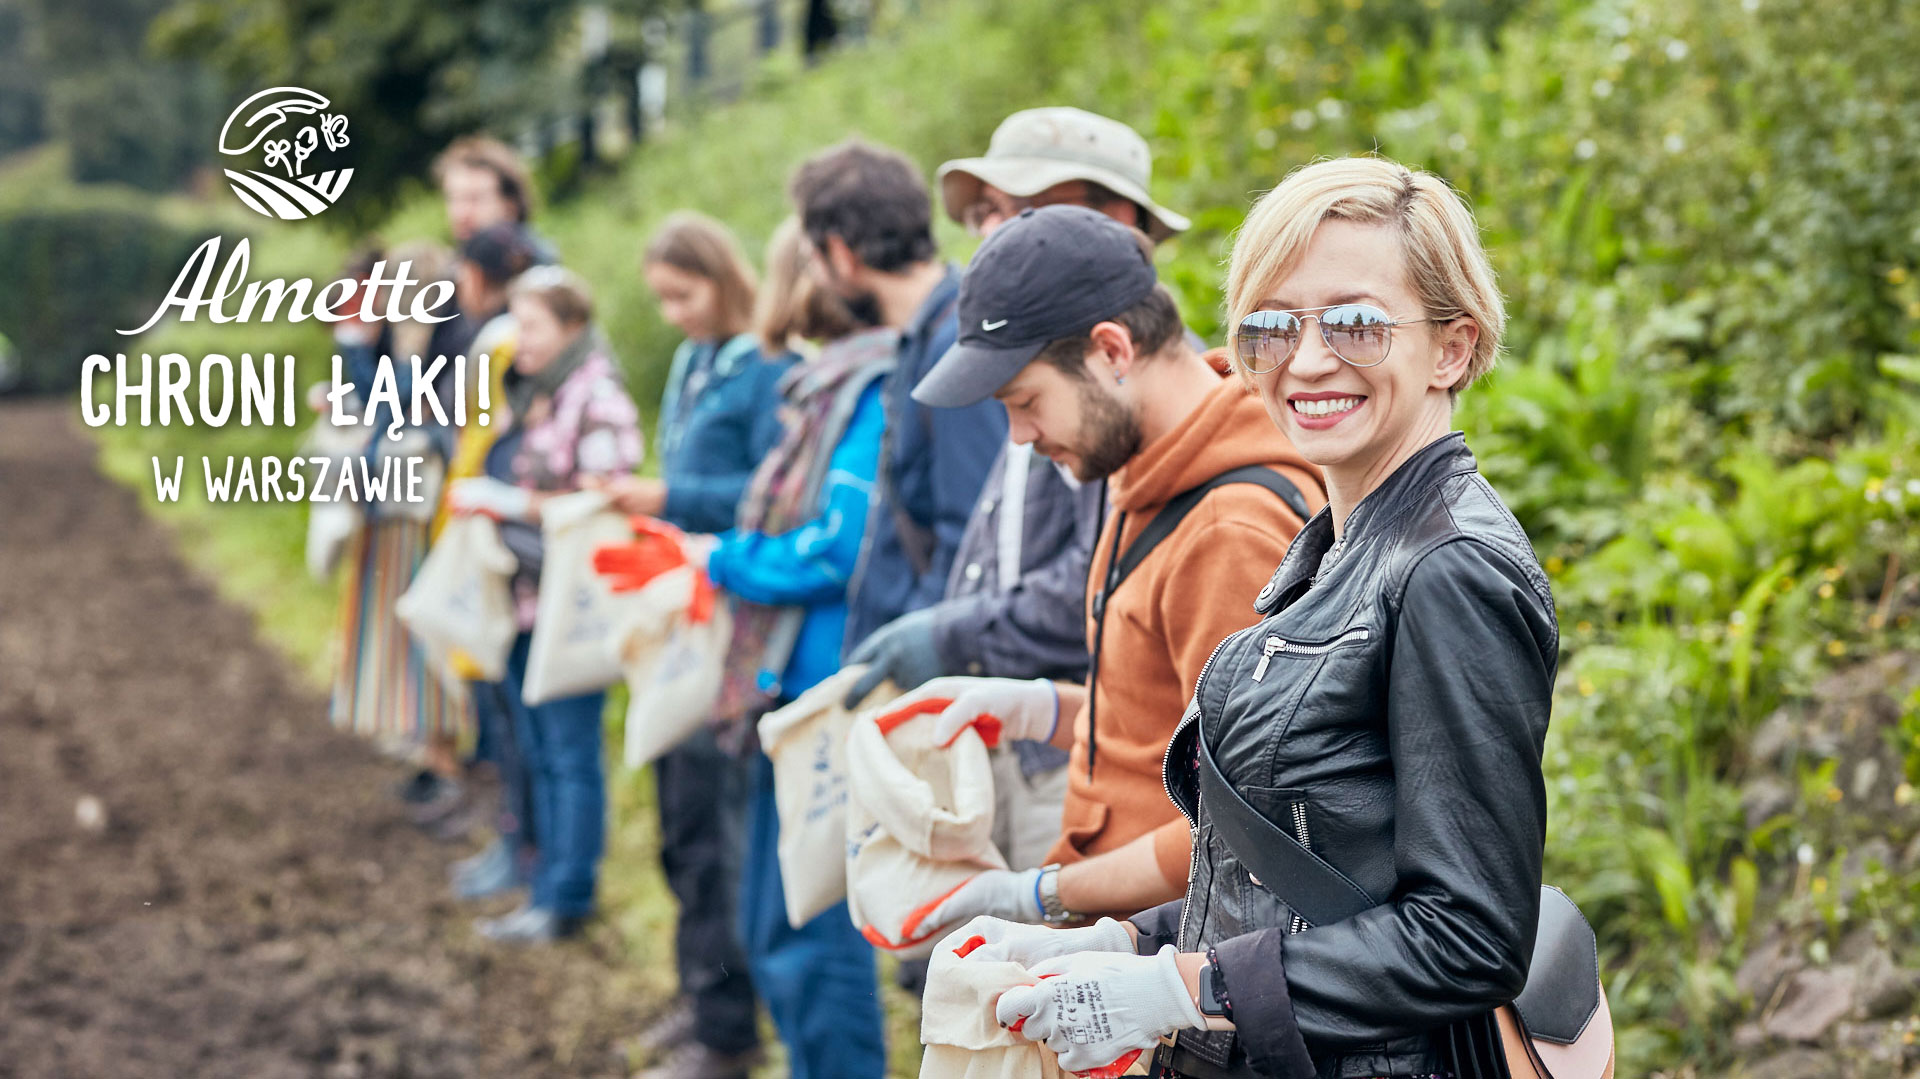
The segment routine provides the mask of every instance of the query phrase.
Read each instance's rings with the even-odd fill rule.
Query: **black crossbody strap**
[[[1104,590],[1110,594],[1147,556],[1160,543],[1170,536],[1206,495],[1216,488],[1235,483],[1249,483],[1264,487],[1275,495],[1304,522],[1311,516],[1307,503],[1296,485],[1278,472],[1261,465],[1247,465],[1225,472],[1176,496],[1166,504],[1122,555]]]
[[[1312,925],[1330,925],[1378,905],[1375,900],[1349,877],[1302,845],[1295,836],[1272,822],[1244,800],[1221,773],[1207,745],[1204,730],[1196,730],[1200,794],[1220,839],[1260,882],[1289,905],[1295,913]]]
[[[1096,626],[1088,672],[1089,702],[1088,774],[1091,779],[1096,752],[1094,687],[1097,678],[1104,635],[1104,612],[1112,594],[1161,542],[1170,537],[1207,494],[1217,488],[1235,483],[1251,483],[1268,489],[1303,521],[1312,516],[1305,499],[1295,484],[1273,469],[1257,464],[1230,469],[1169,499],[1123,553],[1118,551],[1119,539],[1125,528],[1125,513],[1116,522],[1104,585],[1094,596],[1091,604]]]

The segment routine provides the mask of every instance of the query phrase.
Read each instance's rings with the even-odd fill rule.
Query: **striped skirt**
[[[466,698],[449,693],[432,659],[394,615],[394,602],[404,593],[424,559],[428,543],[427,523],[396,519],[370,522],[350,540],[342,561],[345,571],[337,631],[341,646],[333,683],[330,713],[332,725],[370,738],[391,751],[410,752],[435,737],[458,737],[468,728]]]

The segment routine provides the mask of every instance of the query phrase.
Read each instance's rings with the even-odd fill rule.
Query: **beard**
[[[878,300],[873,292],[867,291],[848,296],[839,296],[840,301],[858,325],[869,328],[881,326],[883,317]]]
[[[1137,420],[1124,403],[1112,396],[1089,379],[1082,383],[1078,391],[1081,416],[1080,444],[1069,448],[1075,462],[1072,467],[1073,477],[1084,483],[1104,479],[1124,466],[1140,449],[1144,439]]]

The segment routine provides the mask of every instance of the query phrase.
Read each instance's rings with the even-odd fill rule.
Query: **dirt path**
[[[625,1075],[614,1045],[637,1028],[648,1002],[631,998],[612,929],[600,926],[583,941],[535,954],[484,947],[468,929],[472,913],[446,899],[445,864],[459,852],[422,837],[402,821],[388,791],[404,770],[325,724],[323,701],[253,637],[248,615],[222,602],[174,556],[169,535],[142,515],[134,496],[99,475],[67,401],[0,405],[0,1078],[315,1079]],[[84,827],[75,808],[90,795],[104,807],[104,825]]]

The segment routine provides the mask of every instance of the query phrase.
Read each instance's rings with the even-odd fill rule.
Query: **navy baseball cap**
[[[957,308],[959,327],[956,342],[913,389],[913,400],[933,407],[963,407],[986,399],[1015,377],[1049,342],[1077,335],[1131,308],[1152,293],[1158,276],[1138,232],[1094,210],[1070,204],[1027,209],[999,228],[982,244],[961,280]]]

